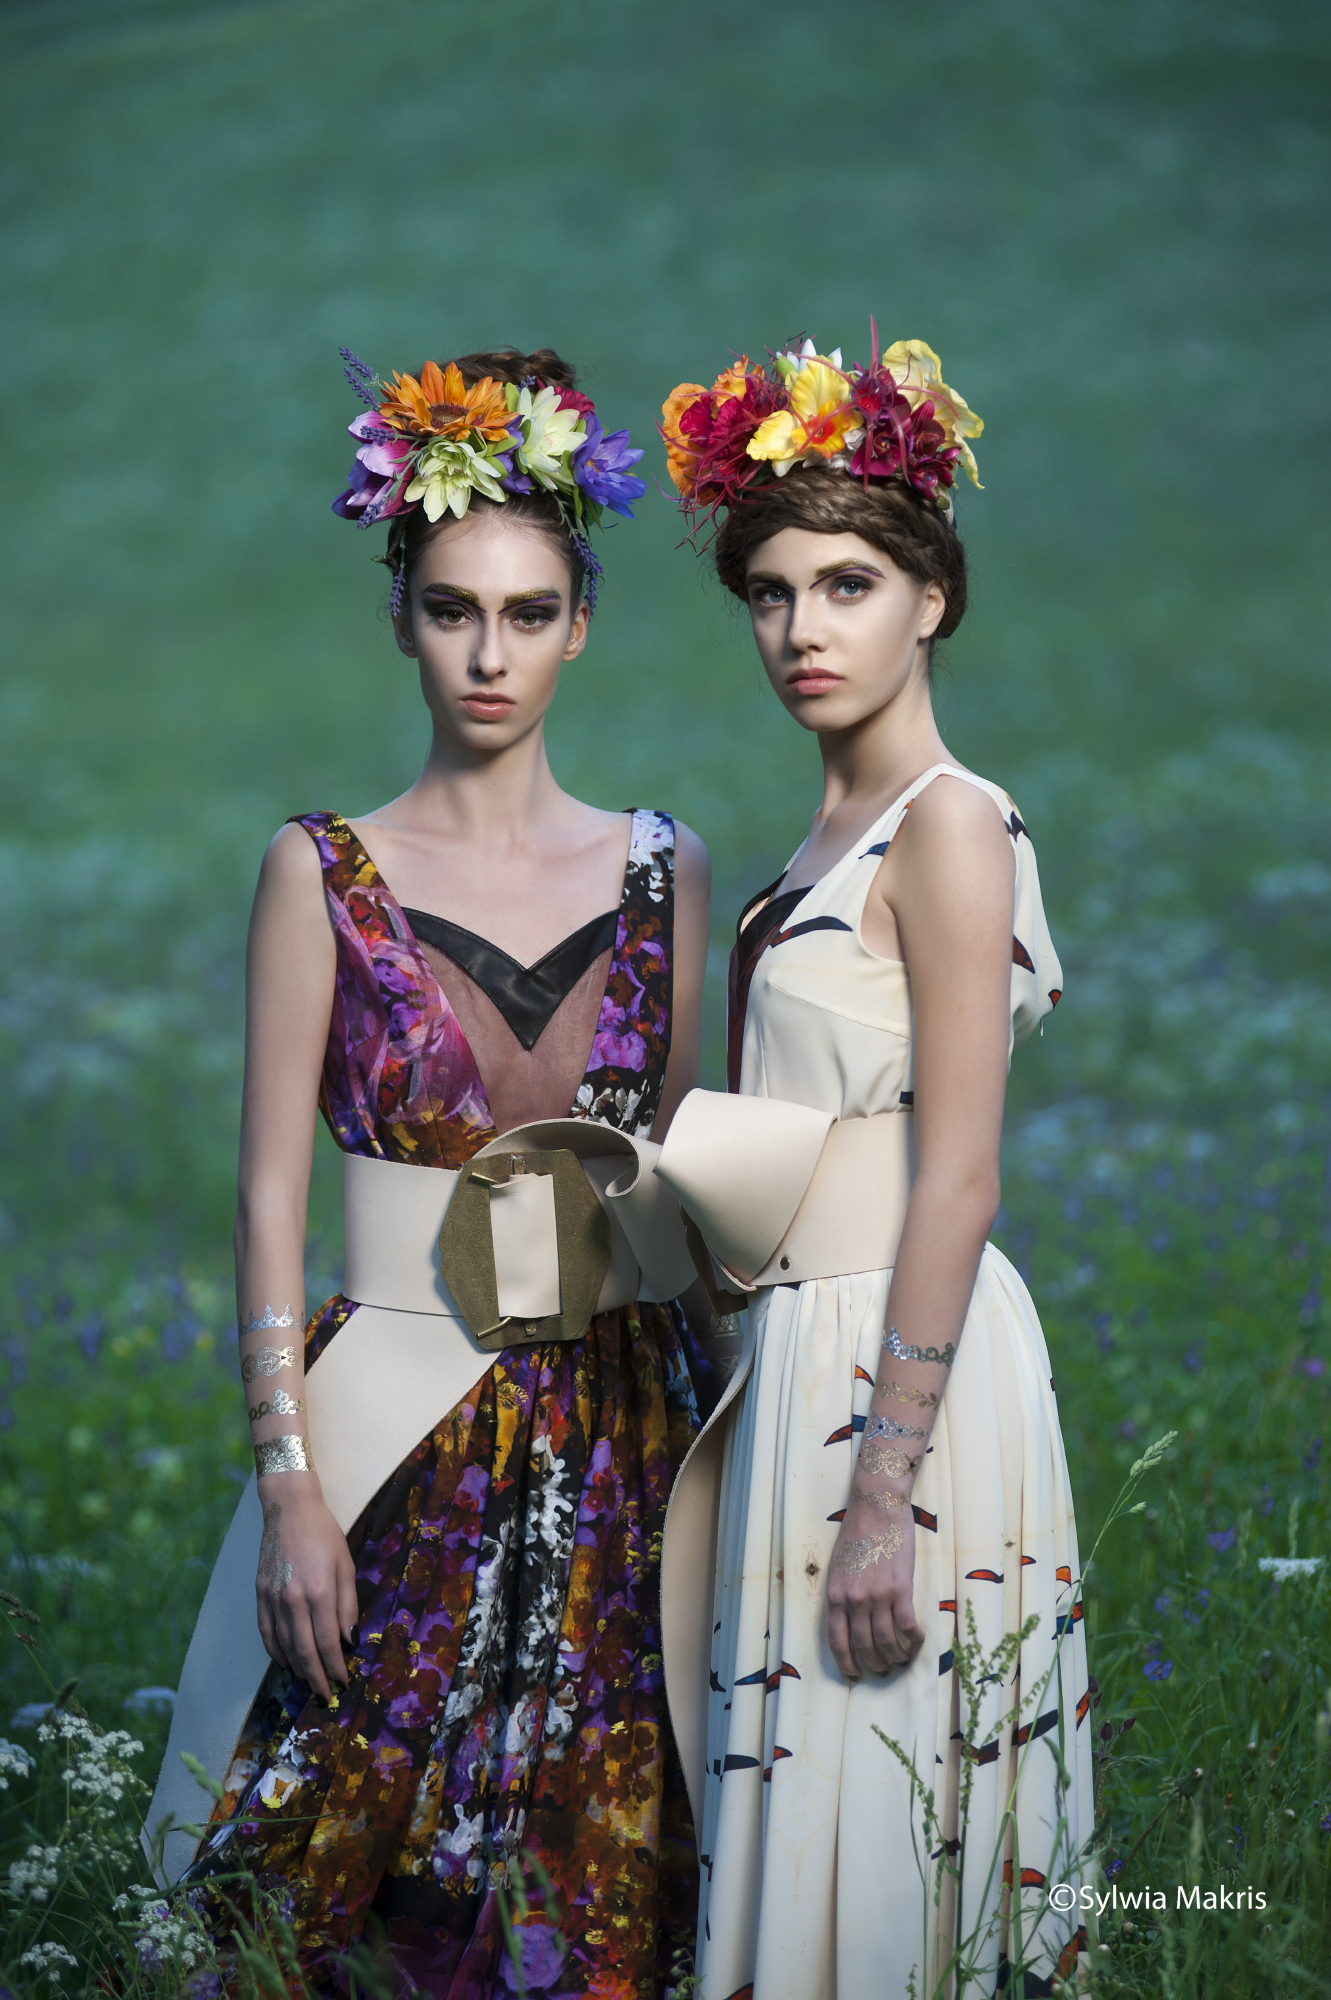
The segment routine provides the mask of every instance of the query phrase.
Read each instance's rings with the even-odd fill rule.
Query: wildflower
[[[791,408],[776,411],[756,429],[746,448],[749,458],[771,462],[777,475],[785,475],[801,456],[834,458],[847,447],[849,432],[863,433],[861,415],[850,398],[851,383],[845,373],[829,359],[813,354],[801,357],[796,371],[787,379]]]
[[[508,442],[513,427],[504,385],[484,376],[468,390],[455,362],[441,370],[434,361],[426,361],[419,379],[394,373],[393,384],[377,413],[389,428],[423,438],[440,437],[458,441],[476,432],[485,443]]]
[[[1143,1671],[1146,1678],[1153,1681],[1162,1682],[1168,1679],[1172,1673],[1173,1661],[1169,1660],[1150,1659],[1144,1664]]]
[[[164,1899],[155,1897],[142,1905],[138,1921],[143,1927],[135,1941],[135,1949],[141,1965],[151,1976],[158,1977],[171,1966],[186,1971],[193,1969],[205,1955],[207,1946],[204,1935],[186,1912],[174,1912]]]
[[[1272,1575],[1278,1582],[1297,1576],[1312,1576],[1320,1569],[1322,1561],[1320,1557],[1299,1558],[1266,1556],[1258,1559],[1259,1571]]]
[[[1238,1538],[1238,1531],[1236,1525],[1229,1528],[1209,1533],[1207,1537],[1208,1545],[1214,1550],[1221,1552],[1227,1551],[1235,1546]]]
[[[26,1778],[33,1770],[33,1760],[30,1754],[22,1747],[0,1737],[0,1791],[7,1790],[9,1777]]]
[[[1193,1372],[1200,1371],[1204,1365],[1204,1358],[1200,1342],[1194,1342],[1187,1350],[1183,1358],[1185,1368]]]
[[[1320,1830],[1325,1833],[1331,1834],[1331,1813],[1329,1813],[1320,1821]]]
[[[58,1884],[61,1855],[60,1848],[33,1844],[28,1847],[24,1859],[11,1862],[8,1872],[8,1893],[13,1900],[45,1903]]]
[[[35,1945],[21,1955],[20,1964],[30,1968],[40,1977],[44,1976],[53,1987],[60,1988],[62,1967],[77,1968],[78,1961],[75,1956],[59,1943],[49,1941]]]
[[[1319,1378],[1326,1372],[1326,1362],[1321,1356],[1313,1356],[1303,1362],[1303,1371],[1308,1377]]]
[[[500,478],[509,470],[509,460],[488,458],[466,440],[433,439],[421,454],[413,479],[404,491],[407,502],[422,501],[427,518],[436,523],[448,509],[459,519],[467,513],[473,490],[492,501],[503,501],[504,493]]]
[[[572,456],[574,478],[595,504],[608,507],[626,518],[632,518],[631,502],[646,494],[646,483],[639,478],[626,476],[627,468],[642,458],[643,450],[629,447],[628,429],[607,436],[593,416],[588,421],[587,442]]]
[[[349,487],[332,502],[333,512],[364,527],[407,510],[402,491],[413,446],[410,440],[386,433],[378,412],[365,412],[348,427],[351,435],[362,441],[349,473]]]
[[[34,1702],[23,1705],[13,1713],[10,1719],[10,1726],[19,1729],[32,1729],[49,1719],[53,1712],[51,1703]]]
[[[1167,1614],[1171,1607],[1171,1598],[1168,1593],[1158,1596],[1154,1601],[1154,1609],[1163,1614]]]
[[[1309,1451],[1302,1456],[1302,1464],[1304,1469],[1311,1472],[1317,1468],[1320,1458],[1323,1439],[1319,1436],[1312,1440]]]
[[[163,1686],[151,1686],[135,1690],[121,1705],[132,1712],[145,1713],[170,1712],[175,1706],[176,1690]]]

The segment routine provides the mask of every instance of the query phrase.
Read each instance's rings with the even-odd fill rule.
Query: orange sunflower
[[[498,442],[509,437],[512,420],[503,385],[486,376],[468,389],[456,364],[450,362],[443,371],[433,360],[425,362],[419,379],[394,372],[392,387],[378,414],[394,429],[424,437],[460,439],[475,431],[488,442]]]

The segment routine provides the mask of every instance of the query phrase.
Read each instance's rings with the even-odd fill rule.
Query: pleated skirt
[[[826,1640],[826,1580],[881,1353],[890,1272],[819,1280],[758,1295],[754,1373],[727,1437],[711,1683],[698,1961],[703,2000],[931,2000],[958,1990],[960,1962],[981,1976],[974,1992],[1045,1993],[1076,1961],[1077,1921],[1049,1905],[1050,1887],[1079,1880],[1078,1859],[1093,1830],[1091,1727],[1075,1521],[1046,1344],[1030,1295],[1009,1261],[987,1245],[951,1376],[915,1492],[915,1610],[927,1640],[909,1667],[851,1685],[838,1671]]]

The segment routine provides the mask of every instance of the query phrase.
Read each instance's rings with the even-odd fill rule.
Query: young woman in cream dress
[[[999,1204],[999,1138],[1010,1052],[1056,1004],[1063,980],[1044,920],[1034,850],[1018,810],[1002,789],[960,766],[939,735],[930,700],[930,652],[965,610],[965,566],[948,492],[980,423],[945,384],[931,349],[910,341],[861,370],[803,349],[758,372],[738,363],[709,391],[683,384],[664,407],[671,469],[686,506],[722,518],[713,551],[721,581],[747,604],[758,650],[778,701],[819,742],[824,793],[806,842],[742,914],[731,970],[730,1089],[823,1112],[870,1147],[834,1212],[866,1211],[865,1250],[827,1271],[794,1225],[751,1301],[744,1381],[727,1403],[707,1736],[698,1971],[704,2000],[854,2000],[1009,1990],[1040,1995],[1072,1972],[1080,1939],[1048,1891],[1075,1876],[1092,1818],[1087,1682],[1075,1523],[1047,1349],[1022,1279],[986,1238]]]

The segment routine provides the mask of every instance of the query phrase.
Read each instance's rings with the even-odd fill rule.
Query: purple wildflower
[[[1320,1823],[1320,1830],[1325,1833],[1331,1834],[1331,1813],[1328,1813]]]
[[[395,619],[400,615],[405,595],[407,578],[405,562],[400,562],[394,573],[390,601],[390,615]]]
[[[642,458],[643,450],[630,447],[628,429],[606,435],[595,417],[588,417],[587,440],[572,457],[573,477],[595,504],[608,507],[625,518],[632,518],[631,502],[644,496],[647,490],[645,481],[627,475],[627,468]]]
[[[576,530],[571,530],[571,539],[584,566],[586,579],[585,594],[589,617],[595,611],[600,584],[603,579],[603,567],[585,535]]]
[[[1312,1356],[1303,1362],[1303,1371],[1308,1377],[1319,1378],[1326,1373],[1326,1361],[1320,1356]]]
[[[1200,1342],[1194,1342],[1187,1350],[1183,1358],[1185,1368],[1193,1372],[1200,1371],[1204,1364],[1202,1348]]]
[[[372,371],[350,349],[343,347],[338,350],[344,362],[344,375],[354,393],[372,409],[378,409],[378,398],[370,392],[375,379]]]
[[[1315,1470],[1319,1464],[1323,1440],[1319,1435],[1312,1440],[1309,1451],[1302,1456],[1302,1464],[1304,1469],[1310,1472]]]
[[[1165,1593],[1157,1597],[1154,1602],[1154,1608],[1162,1614],[1166,1614],[1170,1611],[1172,1601],[1169,1594]]]
[[[1161,1683],[1172,1675],[1173,1661],[1154,1659],[1146,1662],[1142,1671],[1147,1679]]]
[[[1221,1552],[1229,1550],[1235,1546],[1238,1536],[1237,1526],[1231,1526],[1230,1528],[1210,1533],[1207,1537],[1208,1544],[1214,1550]]]

